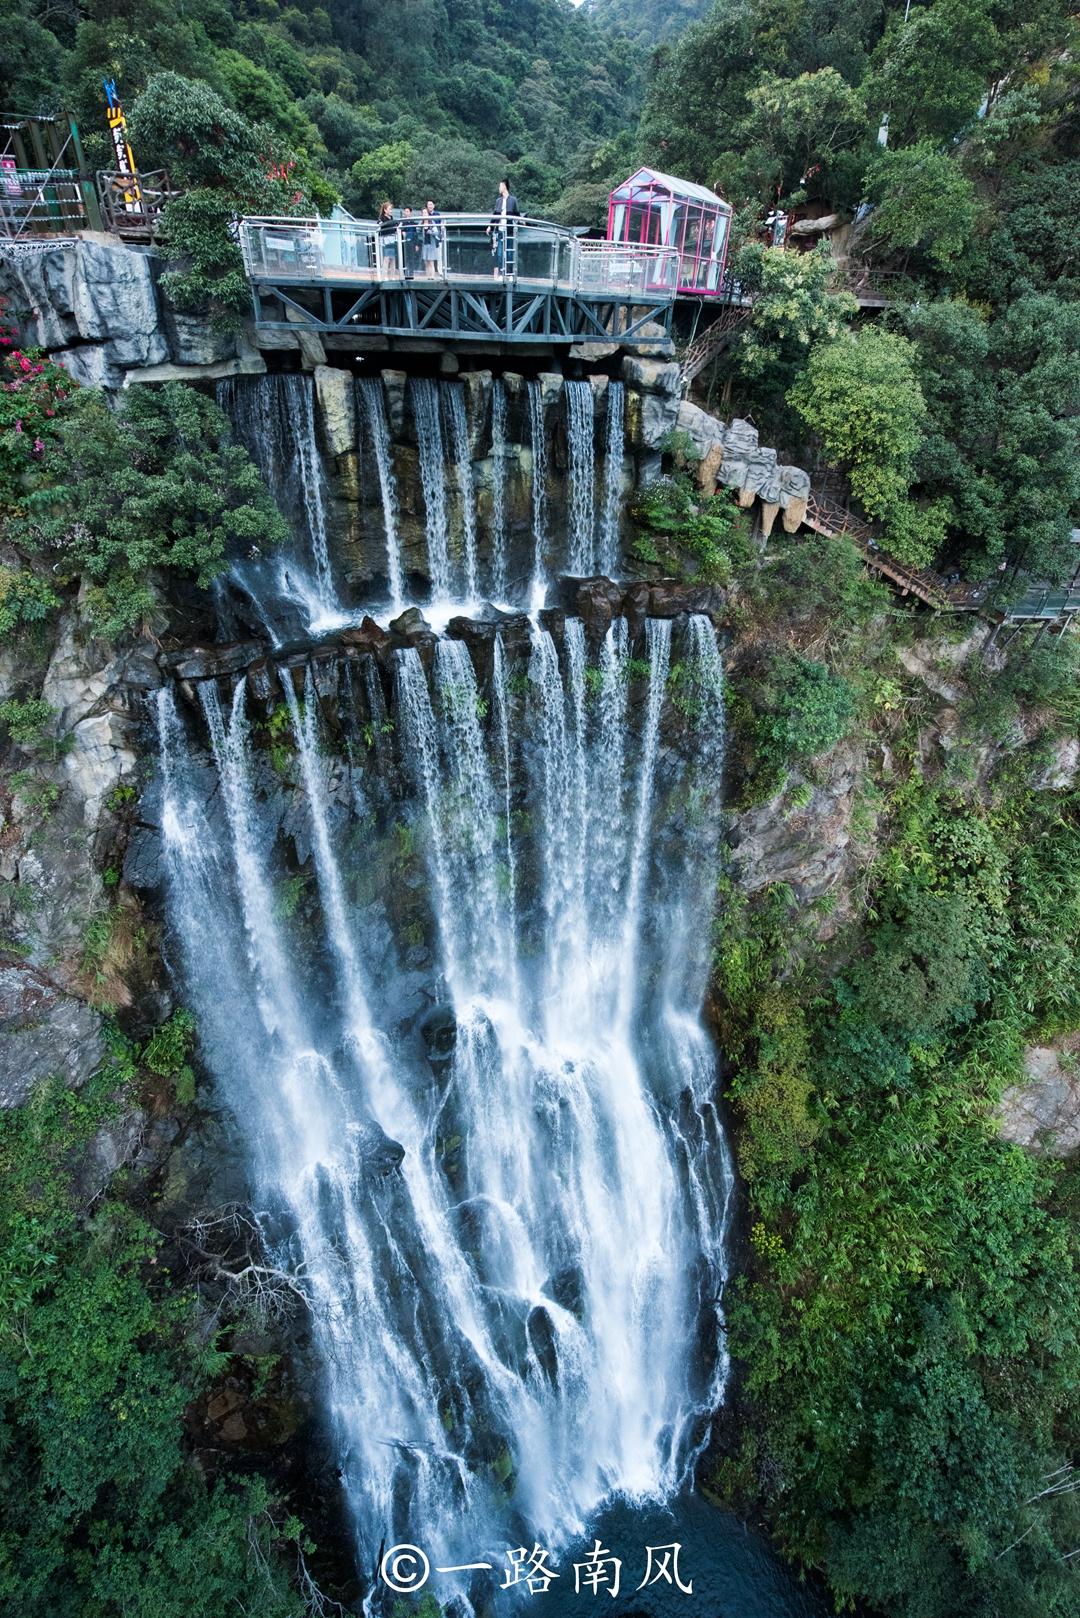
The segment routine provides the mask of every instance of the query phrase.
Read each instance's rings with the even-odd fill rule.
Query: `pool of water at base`
[[[732,1513],[711,1507],[700,1495],[686,1494],[665,1507],[647,1507],[616,1501],[601,1514],[582,1543],[570,1546],[551,1561],[561,1574],[542,1595],[518,1588],[498,1592],[493,1604],[496,1615],[535,1611],[538,1618],[592,1618],[609,1610],[623,1618],[781,1618],[828,1618],[832,1610],[824,1594],[782,1560],[766,1538]],[[618,1596],[608,1594],[614,1570],[608,1564],[606,1581],[594,1592],[582,1575],[581,1589],[575,1592],[574,1563],[586,1561],[598,1536],[604,1552],[622,1561]],[[647,1568],[648,1546],[657,1550],[678,1543],[678,1572],[683,1585],[692,1587],[690,1593],[663,1579],[639,1589]],[[654,1571],[662,1557],[653,1556]]]

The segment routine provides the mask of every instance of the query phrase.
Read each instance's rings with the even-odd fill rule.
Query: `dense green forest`
[[[711,0],[585,0],[585,8],[599,21],[616,26],[647,48],[672,38],[690,23],[701,18],[710,8]]]
[[[731,758],[743,808],[796,817],[822,783],[829,749],[858,747],[857,818],[868,853],[838,926],[780,882],[750,906],[723,875],[712,1006],[729,1064],[751,1239],[730,1319],[739,1419],[734,1443],[707,1461],[710,1494],[760,1519],[837,1597],[894,1618],[1073,1618],[1079,1610],[1080,1185],[1075,1164],[1030,1156],[1000,1139],[992,1115],[1028,1044],[1071,1034],[1080,1024],[1080,795],[1044,788],[1055,753],[1080,727],[1075,641],[1043,642],[932,674],[950,691],[949,747],[935,747],[927,686],[896,660],[917,638],[907,609],[868,581],[854,550],[840,542],[777,538],[765,565],[724,513],[701,514],[674,443],[665,487],[639,510],[644,549],[731,588],[730,632],[748,644],[730,682]],[[1012,590],[1065,575],[1080,511],[1080,32],[1065,0],[847,0],[718,0],[710,7],[639,0],[446,0],[140,0],[1,0],[0,102],[15,112],[71,109],[94,162],[107,163],[100,79],[118,79],[140,164],[166,167],[186,191],[166,215],[167,284],[179,307],[234,320],[249,295],[226,224],[236,210],[279,212],[437,198],[444,209],[484,207],[505,171],[526,211],[595,224],[609,185],[641,160],[717,187],[736,208],[732,261],[755,307],[702,388],[725,416],[747,412],[785,456],[836,480],[896,556]],[[187,1462],[181,1421],[222,1366],[158,1234],[115,1185],[82,1220],[71,1160],[129,1093],[146,1109],[190,1105],[190,1029],[175,1021],[151,1037],[115,1040],[101,1081],[75,1098],[50,1093],[0,1119],[3,1332],[0,1336],[0,1597],[53,1618],[309,1612],[305,1530],[258,1475],[204,1481]],[[255,472],[210,399],[179,386],[127,395],[117,411],[48,364],[24,374],[8,356],[0,405],[0,649],[45,633],[75,580],[92,630],[121,646],[170,580],[211,581],[230,543],[282,527]],[[33,697],[0,706],[37,831],[50,811],[48,707]],[[768,250],[759,223],[775,205],[850,221],[845,279],[829,253]],[[85,946],[88,980],[99,982],[126,924],[120,903]],[[888,308],[861,312],[847,288],[856,268],[889,286]],[[251,1378],[277,1375],[273,1354],[252,1350]]]

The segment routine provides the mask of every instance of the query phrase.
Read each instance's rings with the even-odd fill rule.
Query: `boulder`
[[[692,459],[700,460],[718,446],[723,449],[725,438],[724,423],[708,411],[693,403],[684,401],[679,404],[676,421],[677,430],[685,435],[692,443]]]
[[[667,437],[676,427],[678,414],[678,398],[660,393],[652,393],[641,396],[640,423],[640,439],[636,447],[654,450],[661,449]]]
[[[381,661],[388,657],[392,642],[392,636],[385,630],[369,615],[365,615],[359,626],[351,626],[343,630],[340,637],[342,644],[349,648],[354,648],[360,653],[368,652],[373,654]]]
[[[619,344],[600,341],[585,341],[571,346],[569,350],[569,359],[578,360],[588,364],[596,364],[608,359],[619,351]]]
[[[546,411],[560,401],[564,385],[564,379],[561,373],[551,372],[541,372],[538,378],[540,384],[542,408]]]
[[[408,608],[388,625],[395,646],[416,649],[426,669],[433,663],[438,637],[431,629],[418,607]]]
[[[635,356],[626,356],[622,363],[622,376],[628,387],[636,388],[642,395],[661,395],[676,401],[675,410],[676,414],[681,390],[680,368],[677,363]]]
[[[9,1108],[25,1103],[36,1085],[54,1075],[77,1089],[101,1066],[106,1054],[101,1017],[82,1001],[62,992],[43,975],[24,965],[0,965],[0,1107]]]
[[[567,577],[558,581],[557,601],[571,614],[582,619],[588,636],[594,641],[602,641],[614,617],[619,613],[623,595],[623,588],[607,578],[598,577],[581,580]]]

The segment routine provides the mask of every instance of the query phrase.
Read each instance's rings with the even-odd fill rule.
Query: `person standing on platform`
[[[414,279],[420,254],[420,225],[414,220],[412,206],[406,205],[402,211],[401,229],[402,251],[404,263],[404,275],[406,279]]]
[[[381,267],[384,278],[394,278],[398,272],[398,246],[397,227],[392,203],[387,199],[379,207],[377,218]]]
[[[435,278],[438,272],[438,263],[443,236],[442,217],[437,209],[433,200],[429,199],[421,214],[422,250],[425,273],[428,278]]]
[[[493,275],[497,277],[513,275],[513,238],[509,223],[510,219],[522,217],[517,200],[510,190],[508,180],[504,178],[499,183],[499,194],[493,207],[491,221],[487,232],[491,240],[494,263]]]

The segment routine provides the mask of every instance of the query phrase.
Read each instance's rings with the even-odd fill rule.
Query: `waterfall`
[[[567,431],[569,464],[568,569],[571,574],[581,576],[592,574],[595,568],[594,534],[595,520],[594,394],[591,383],[587,381],[568,381],[564,384],[567,412]]]
[[[363,677],[305,673],[302,697],[283,669],[283,695],[295,750],[286,782],[261,762],[241,681],[226,712],[211,682],[199,686],[209,753],[188,737],[169,692],[156,696],[168,917],[203,1052],[250,1148],[253,1194],[271,1261],[304,1293],[323,1378],[326,1415],[356,1533],[358,1567],[369,1573],[382,1542],[413,1541],[444,1562],[495,1560],[524,1533],[553,1548],[580,1534],[613,1495],[668,1499],[685,1481],[727,1376],[716,1304],[723,1286],[731,1168],[714,1104],[716,1064],[701,1022],[712,898],[703,874],[717,867],[723,740],[722,665],[708,620],[648,623],[640,643],[618,619],[597,647],[571,618],[559,643],[539,627],[524,653],[495,642],[475,664],[464,641],[439,640],[430,677],[413,649],[395,654],[391,729],[374,660],[363,659]],[[426,869],[427,888],[379,877],[380,840],[398,846]],[[289,838],[309,869],[302,916],[292,919],[277,894],[290,869]],[[433,945],[423,994],[411,961],[417,928]],[[325,704],[347,745],[323,734]],[[420,915],[398,914],[398,888]]]
[[[505,508],[506,490],[506,431],[507,399],[502,380],[494,379],[492,393],[492,594],[495,601],[504,603],[507,599],[506,512]]]
[[[411,378],[408,385],[419,450],[421,482],[425,509],[425,525],[432,600],[441,603],[447,601],[451,595],[444,453],[438,384],[429,378]]]
[[[217,384],[216,399],[258,467],[276,502],[310,556],[310,566],[299,558],[273,557],[274,590],[282,599],[294,603],[306,617],[309,634],[324,633],[349,621],[335,593],[329,550],[327,520],[328,491],[315,429],[314,383],[307,375],[271,374],[254,378],[226,378]],[[237,564],[242,589],[255,597],[265,613],[265,591],[258,588],[253,569]]]
[[[625,388],[622,382],[610,381],[607,390],[607,414],[605,446],[603,503],[600,525],[598,566],[601,572],[610,577],[615,576],[619,560],[619,521],[624,432],[625,400]]]
[[[381,377],[356,379],[357,402],[369,436],[377,471],[383,517],[391,611],[395,615],[401,611],[403,604],[403,579],[398,522],[397,488],[391,458],[391,444]]]
[[[443,399],[445,403],[462,513],[462,543],[464,563],[464,600],[475,603],[479,597],[476,533],[476,505],[464,388],[461,382],[444,383]]]
[[[537,381],[529,381],[528,394],[532,459],[532,485],[531,490],[532,530],[534,554],[530,604],[534,610],[542,605],[546,580],[544,556],[547,540],[548,502],[547,497],[547,449],[544,406],[542,385]]]

